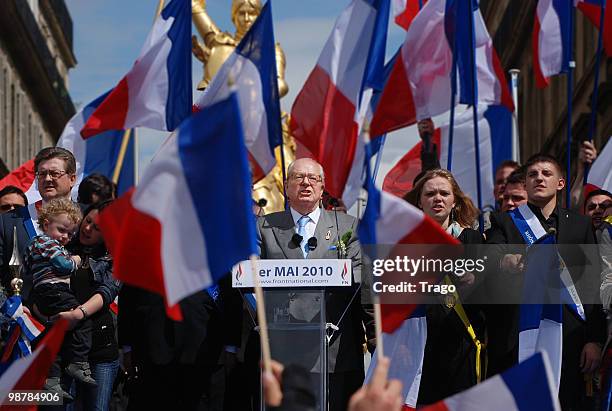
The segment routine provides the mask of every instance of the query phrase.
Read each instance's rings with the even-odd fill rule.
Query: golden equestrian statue
[[[199,90],[204,90],[246,33],[261,11],[261,0],[232,0],[231,11],[231,19],[236,29],[235,35],[221,31],[206,12],[206,0],[192,0],[192,15],[193,21],[203,41],[203,45],[194,35],[192,39],[192,52],[203,64],[203,77],[198,86]],[[284,210],[283,183],[280,154],[280,147],[275,150],[277,165],[264,179],[257,182],[253,188],[253,198],[262,205],[263,212],[267,213]],[[287,167],[295,158],[295,143],[289,134],[288,119],[288,114],[282,112],[282,123],[285,163]],[[281,98],[287,94],[288,86],[285,80],[285,56],[278,42],[276,48],[276,56],[279,94]]]

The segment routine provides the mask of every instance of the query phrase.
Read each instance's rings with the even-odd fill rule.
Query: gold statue
[[[206,0],[192,0],[192,15],[193,21],[204,43],[199,42],[196,36],[192,36],[192,52],[203,64],[203,77],[198,86],[199,91],[205,89],[215,75],[249,29],[261,11],[261,0],[232,0],[231,11],[231,19],[236,29],[235,35],[221,31],[206,12]],[[284,210],[283,183],[280,153],[280,147],[275,150],[277,166],[264,178],[256,183],[253,188],[253,198],[257,201],[265,199],[265,205],[261,206],[265,213]],[[283,144],[284,148],[285,163],[287,167],[295,158],[295,143],[291,137],[289,131],[287,113],[282,113]],[[276,59],[279,94],[281,98],[288,93],[288,86],[285,80],[285,74],[286,62],[284,52],[277,42],[276,47]]]

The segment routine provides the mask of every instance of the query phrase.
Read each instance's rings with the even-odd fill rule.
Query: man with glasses
[[[16,234],[17,248],[22,259],[30,239],[39,234],[40,230],[37,223],[37,210],[44,204],[52,199],[61,198],[69,199],[72,188],[76,182],[76,161],[72,153],[65,149],[57,147],[49,147],[41,150],[36,156],[34,161],[37,188],[42,198],[39,202],[13,210],[5,214],[0,215],[0,280],[5,290],[10,290],[11,273],[9,267],[9,263],[12,255],[14,239],[14,230],[16,227]],[[27,304],[32,286],[32,277],[23,277],[24,282],[22,292],[23,299]]]
[[[0,214],[4,214],[8,212],[13,210],[18,207],[22,207],[26,206],[28,202],[27,198],[22,190],[17,187],[9,185],[0,190]]]
[[[290,208],[285,211],[269,214],[258,219],[257,227],[260,255],[261,259],[328,259],[347,258],[352,260],[352,268],[354,277],[360,278],[361,264],[361,251],[357,236],[357,220],[348,214],[324,210],[320,206],[324,191],[325,178],[322,166],[312,159],[304,158],[295,161],[288,166],[286,189],[287,196]],[[350,396],[363,384],[364,376],[363,353],[363,344],[365,340],[364,325],[368,335],[373,339],[374,333],[374,324],[371,312],[367,312],[363,309],[359,287],[353,282],[353,286],[340,289],[329,289],[326,293],[326,321],[337,326],[338,330],[334,332],[329,345],[328,355],[329,393],[328,397],[330,410],[346,410]],[[289,311],[292,316],[292,306],[300,308],[299,313],[305,312],[307,303],[301,300],[301,295],[295,295],[291,301]],[[346,242],[338,241],[344,237]],[[302,318],[304,322],[311,318]]]
[[[593,227],[595,231],[599,230],[603,223],[605,214],[608,209],[612,208],[612,193],[602,189],[598,189],[590,192],[585,199],[584,208],[584,214],[590,217]]]

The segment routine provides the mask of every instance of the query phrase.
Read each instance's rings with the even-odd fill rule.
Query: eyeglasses
[[[51,177],[54,181],[60,178],[64,175],[68,173],[67,172],[63,170],[42,170],[44,171],[40,171],[36,172],[36,176],[38,179],[42,179],[44,180],[47,176],[47,175]]]
[[[20,204],[2,204],[4,205],[0,205],[0,212],[2,213],[10,211],[15,209],[20,206],[23,206]]]
[[[288,177],[295,182],[302,182],[305,177],[308,181],[313,184],[318,183],[322,181],[322,177],[320,175],[295,173]]]

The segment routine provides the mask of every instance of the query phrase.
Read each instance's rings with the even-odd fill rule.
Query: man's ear
[[[69,176],[70,182],[70,187],[73,188],[76,182],[77,178],[76,174],[72,174]]]
[[[565,187],[565,179],[562,177],[560,177],[559,180],[557,187],[557,191],[560,191],[564,189]]]

